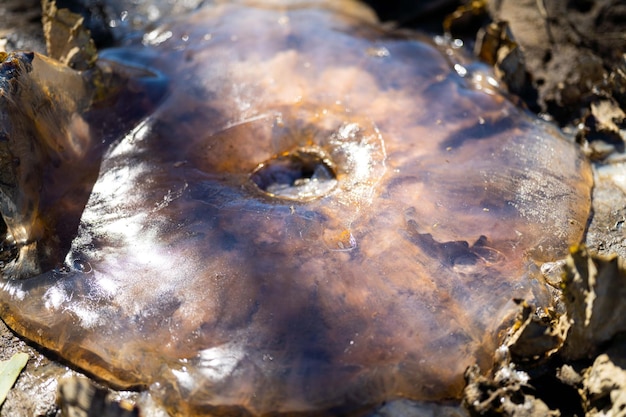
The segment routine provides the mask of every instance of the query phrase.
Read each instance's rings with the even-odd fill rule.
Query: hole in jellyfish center
[[[289,200],[306,201],[322,197],[328,194],[337,184],[336,174],[329,159],[323,156],[321,152],[316,150],[306,149],[283,153],[262,163],[255,169],[251,176],[251,180],[261,191],[270,196]]]

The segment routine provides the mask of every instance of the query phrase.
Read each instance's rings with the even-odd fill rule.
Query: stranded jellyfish
[[[513,106],[480,71],[464,70],[426,38],[381,28],[365,7],[351,2],[249,2],[215,2],[184,16],[167,19],[144,34],[128,33],[115,48],[101,51],[94,69],[78,72],[35,53],[3,53],[1,72],[0,210],[3,218],[1,316],[15,331],[114,387],[146,388],[175,415],[239,412],[248,415],[357,413],[396,397],[428,402],[460,397],[465,368],[475,362],[488,372],[501,327],[514,311],[513,297],[546,300],[547,290],[532,277],[538,263],[559,257],[583,236],[590,205],[591,170],[581,154],[552,128]]]

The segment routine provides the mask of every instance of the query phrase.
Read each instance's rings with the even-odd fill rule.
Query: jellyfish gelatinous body
[[[187,415],[235,411],[257,415],[275,413],[354,414],[390,399],[441,400],[460,396],[465,367],[476,362],[488,371],[501,324],[514,312],[513,298],[545,297],[543,285],[532,277],[533,265],[560,256],[583,236],[590,205],[591,174],[586,160],[555,129],[517,109],[479,72],[455,70],[448,57],[426,38],[381,28],[366,8],[351,2],[215,2],[187,15],[169,19],[142,36],[130,33],[116,48],[101,51],[96,70],[77,73],[36,54],[19,53],[2,55],[0,110],[4,120],[0,156],[3,162],[0,207],[6,228],[2,252],[1,316],[13,329],[115,387],[145,387],[174,414]],[[95,94],[108,84],[107,94]]]

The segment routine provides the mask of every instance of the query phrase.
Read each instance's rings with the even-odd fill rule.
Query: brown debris
[[[618,103],[613,98],[597,100],[591,104],[591,112],[596,122],[596,131],[614,135],[623,140],[626,139],[626,114],[623,109],[620,108]]]
[[[606,354],[601,354],[595,360],[592,366],[585,370],[583,381],[583,388],[580,390],[588,416],[595,416],[618,415],[617,412],[623,412],[626,408],[626,370],[622,367],[615,364],[610,356]]]
[[[41,23],[41,15],[40,0],[2,0],[0,3],[0,51],[28,50],[41,53],[45,52],[45,45]]]
[[[609,257],[591,256],[584,246],[577,250],[573,251],[567,261],[563,292],[563,298],[566,306],[568,323],[562,325],[569,326],[567,338],[560,353],[565,360],[576,360],[591,356],[604,343],[610,340],[617,334],[626,330],[626,305],[623,301],[626,296],[626,272],[624,260],[615,256]]]
[[[97,386],[87,378],[83,377],[69,377],[60,381],[58,391],[57,401],[61,410],[61,416],[80,417],[139,417],[139,408],[135,405],[126,401],[117,401],[111,398],[110,394],[110,390]]]
[[[475,52],[478,57],[488,63],[494,66],[496,76],[503,81],[511,92],[518,94],[522,94],[527,87],[529,76],[526,70],[524,57],[520,47],[514,38],[506,21],[492,23],[478,32]]]
[[[472,44],[471,34],[481,10],[482,28],[477,32],[475,54],[492,65],[498,78],[506,84],[510,92],[519,96],[529,109],[576,132],[579,142],[585,145],[589,155],[596,160],[604,159],[616,150],[623,153],[626,134],[624,118],[626,107],[626,41],[623,26],[626,21],[626,7],[623,2],[611,0],[558,1],[532,0],[488,0],[484,1],[468,1],[444,21],[444,30],[453,37],[460,37]]]
[[[603,160],[615,151],[623,151],[626,138],[626,114],[617,101],[611,97],[606,98],[600,98],[592,102],[589,110],[585,112],[581,126],[583,126],[578,133],[578,140],[586,144],[584,149],[592,160]]]
[[[495,416],[538,417],[559,416],[558,412],[552,410],[540,399],[534,397],[530,392],[535,390],[528,384],[529,376],[525,372],[516,370],[513,365],[499,369],[493,379],[480,375],[478,367],[470,367],[465,374],[468,385],[465,391],[464,403],[472,416]]]
[[[89,30],[84,27],[83,23],[84,19],[80,15],[73,13],[67,9],[58,9],[55,0],[45,0],[42,2],[43,12],[43,26],[48,56],[76,70],[84,70],[93,67],[97,59],[97,52],[95,44],[91,37]]]
[[[475,32],[479,27],[483,25],[488,17],[486,0],[472,0],[463,5],[458,6],[455,11],[447,16],[446,17],[443,22],[443,28],[445,32],[450,34],[455,37],[460,37],[473,30]]]
[[[530,305],[525,302],[520,301],[521,311],[516,322],[513,327],[514,330],[504,343],[513,360],[518,361],[537,361],[548,357],[558,349],[562,344],[565,336],[559,327],[555,325],[557,320],[545,310],[541,309],[536,310]]]
[[[529,0],[517,1],[509,0],[497,1],[488,1],[489,12],[495,22],[507,21],[524,54],[529,71],[533,74],[533,83],[539,94],[539,104],[542,110],[551,113],[562,125],[580,118],[595,97],[614,97],[623,109],[625,103],[622,93],[625,87],[622,77],[615,77],[615,73],[623,72],[624,63],[622,54],[626,47],[626,38],[619,35],[622,31],[620,17],[626,12],[619,2],[611,0],[555,2]]]
[[[496,371],[490,376],[480,376],[474,368],[468,369],[464,402],[473,415],[524,416],[584,414],[588,416],[607,415],[621,415],[626,406],[626,308],[623,304],[626,288],[626,265],[622,258],[590,255],[587,249],[582,246],[572,250],[566,264],[563,282],[563,301],[567,312],[560,317],[538,314],[527,303],[520,303],[520,315],[503,344],[498,350]]]

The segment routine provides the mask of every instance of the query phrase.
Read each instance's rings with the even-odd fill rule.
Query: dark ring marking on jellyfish
[[[482,235],[470,246],[467,241],[458,241],[440,242],[436,241],[430,233],[419,233],[417,223],[413,220],[407,220],[408,225],[406,236],[409,240],[419,246],[425,254],[435,259],[440,259],[446,267],[454,267],[463,265],[470,266],[482,262],[487,264],[502,261],[504,257],[500,252],[488,246],[488,240],[486,236]]]
[[[444,140],[440,143],[440,149],[453,148],[459,147],[471,141],[487,139],[494,136],[503,134],[505,132],[509,131],[515,127],[516,121],[510,116],[503,117],[500,114],[499,117],[487,118],[488,117],[483,118],[467,128],[459,131],[453,132]]]
[[[298,201],[307,201],[322,197],[326,195],[335,188],[337,181],[335,171],[330,160],[318,149],[299,149],[292,152],[286,152],[260,164],[254,171],[250,177],[252,181],[258,188],[269,196]]]

